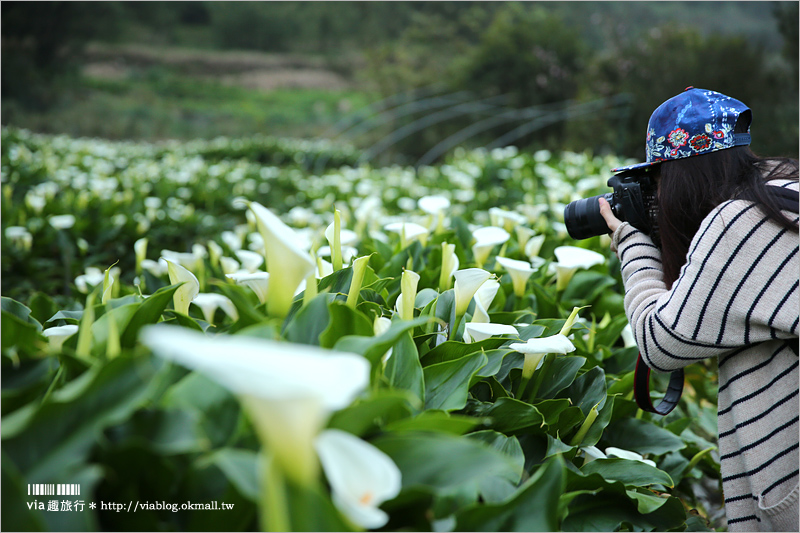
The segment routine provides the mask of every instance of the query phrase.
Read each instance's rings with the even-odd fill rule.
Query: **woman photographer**
[[[798,531],[798,280],[799,274],[797,209],[781,209],[781,197],[798,190],[797,160],[759,158],[749,149],[751,112],[743,103],[717,92],[691,88],[659,105],[649,120],[646,141],[647,162],[617,171],[646,167],[657,182],[657,229],[649,236],[615,217],[607,201],[600,197],[600,211],[612,234],[612,247],[620,259],[625,291],[625,308],[644,362],[654,370],[668,373],[708,357],[718,357],[719,379],[718,418],[720,456],[726,514],[729,531]]]

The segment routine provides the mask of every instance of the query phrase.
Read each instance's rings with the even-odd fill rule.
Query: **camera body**
[[[580,240],[609,233],[608,226],[600,213],[599,197],[607,200],[614,215],[622,221],[627,221],[633,226],[647,234],[658,244],[656,183],[650,168],[632,170],[612,176],[607,183],[612,189],[611,193],[577,200],[570,203],[564,208],[564,221],[569,234],[573,239]]]

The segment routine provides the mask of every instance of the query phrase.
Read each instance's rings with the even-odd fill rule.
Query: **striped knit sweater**
[[[719,370],[718,423],[721,467],[726,515],[730,531],[798,531],[798,412],[798,282],[800,267],[798,260],[798,236],[768,219],[751,201],[728,200],[713,210],[704,220],[691,243],[686,263],[669,291],[663,281],[660,252],[648,236],[624,222],[611,237],[621,262],[625,293],[625,309],[644,361],[655,371],[670,372],[707,357],[717,357]],[[774,180],[769,184],[798,189],[798,181]],[[796,221],[798,215],[784,212]]]

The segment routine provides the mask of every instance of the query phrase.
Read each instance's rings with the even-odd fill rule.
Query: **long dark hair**
[[[774,159],[757,157],[748,146],[739,146],[702,155],[662,162],[658,171],[658,214],[657,219],[661,243],[664,280],[668,288],[679,277],[681,267],[685,264],[690,243],[703,220],[715,207],[732,198],[746,199],[757,203],[765,215],[791,231],[798,232],[797,223],[785,216],[769,190],[767,181],[777,179],[798,179],[798,160],[784,158]]]

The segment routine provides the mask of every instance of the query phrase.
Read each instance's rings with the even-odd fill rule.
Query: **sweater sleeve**
[[[765,217],[751,202],[728,201],[711,212],[702,223],[690,246],[686,262],[670,290],[665,286],[660,252],[647,235],[626,223],[622,224],[612,236],[621,264],[625,293],[625,309],[641,354],[648,366],[658,371],[673,371],[705,358],[724,355],[742,347],[773,339],[789,339],[797,336],[798,272],[796,235],[783,229]]]

